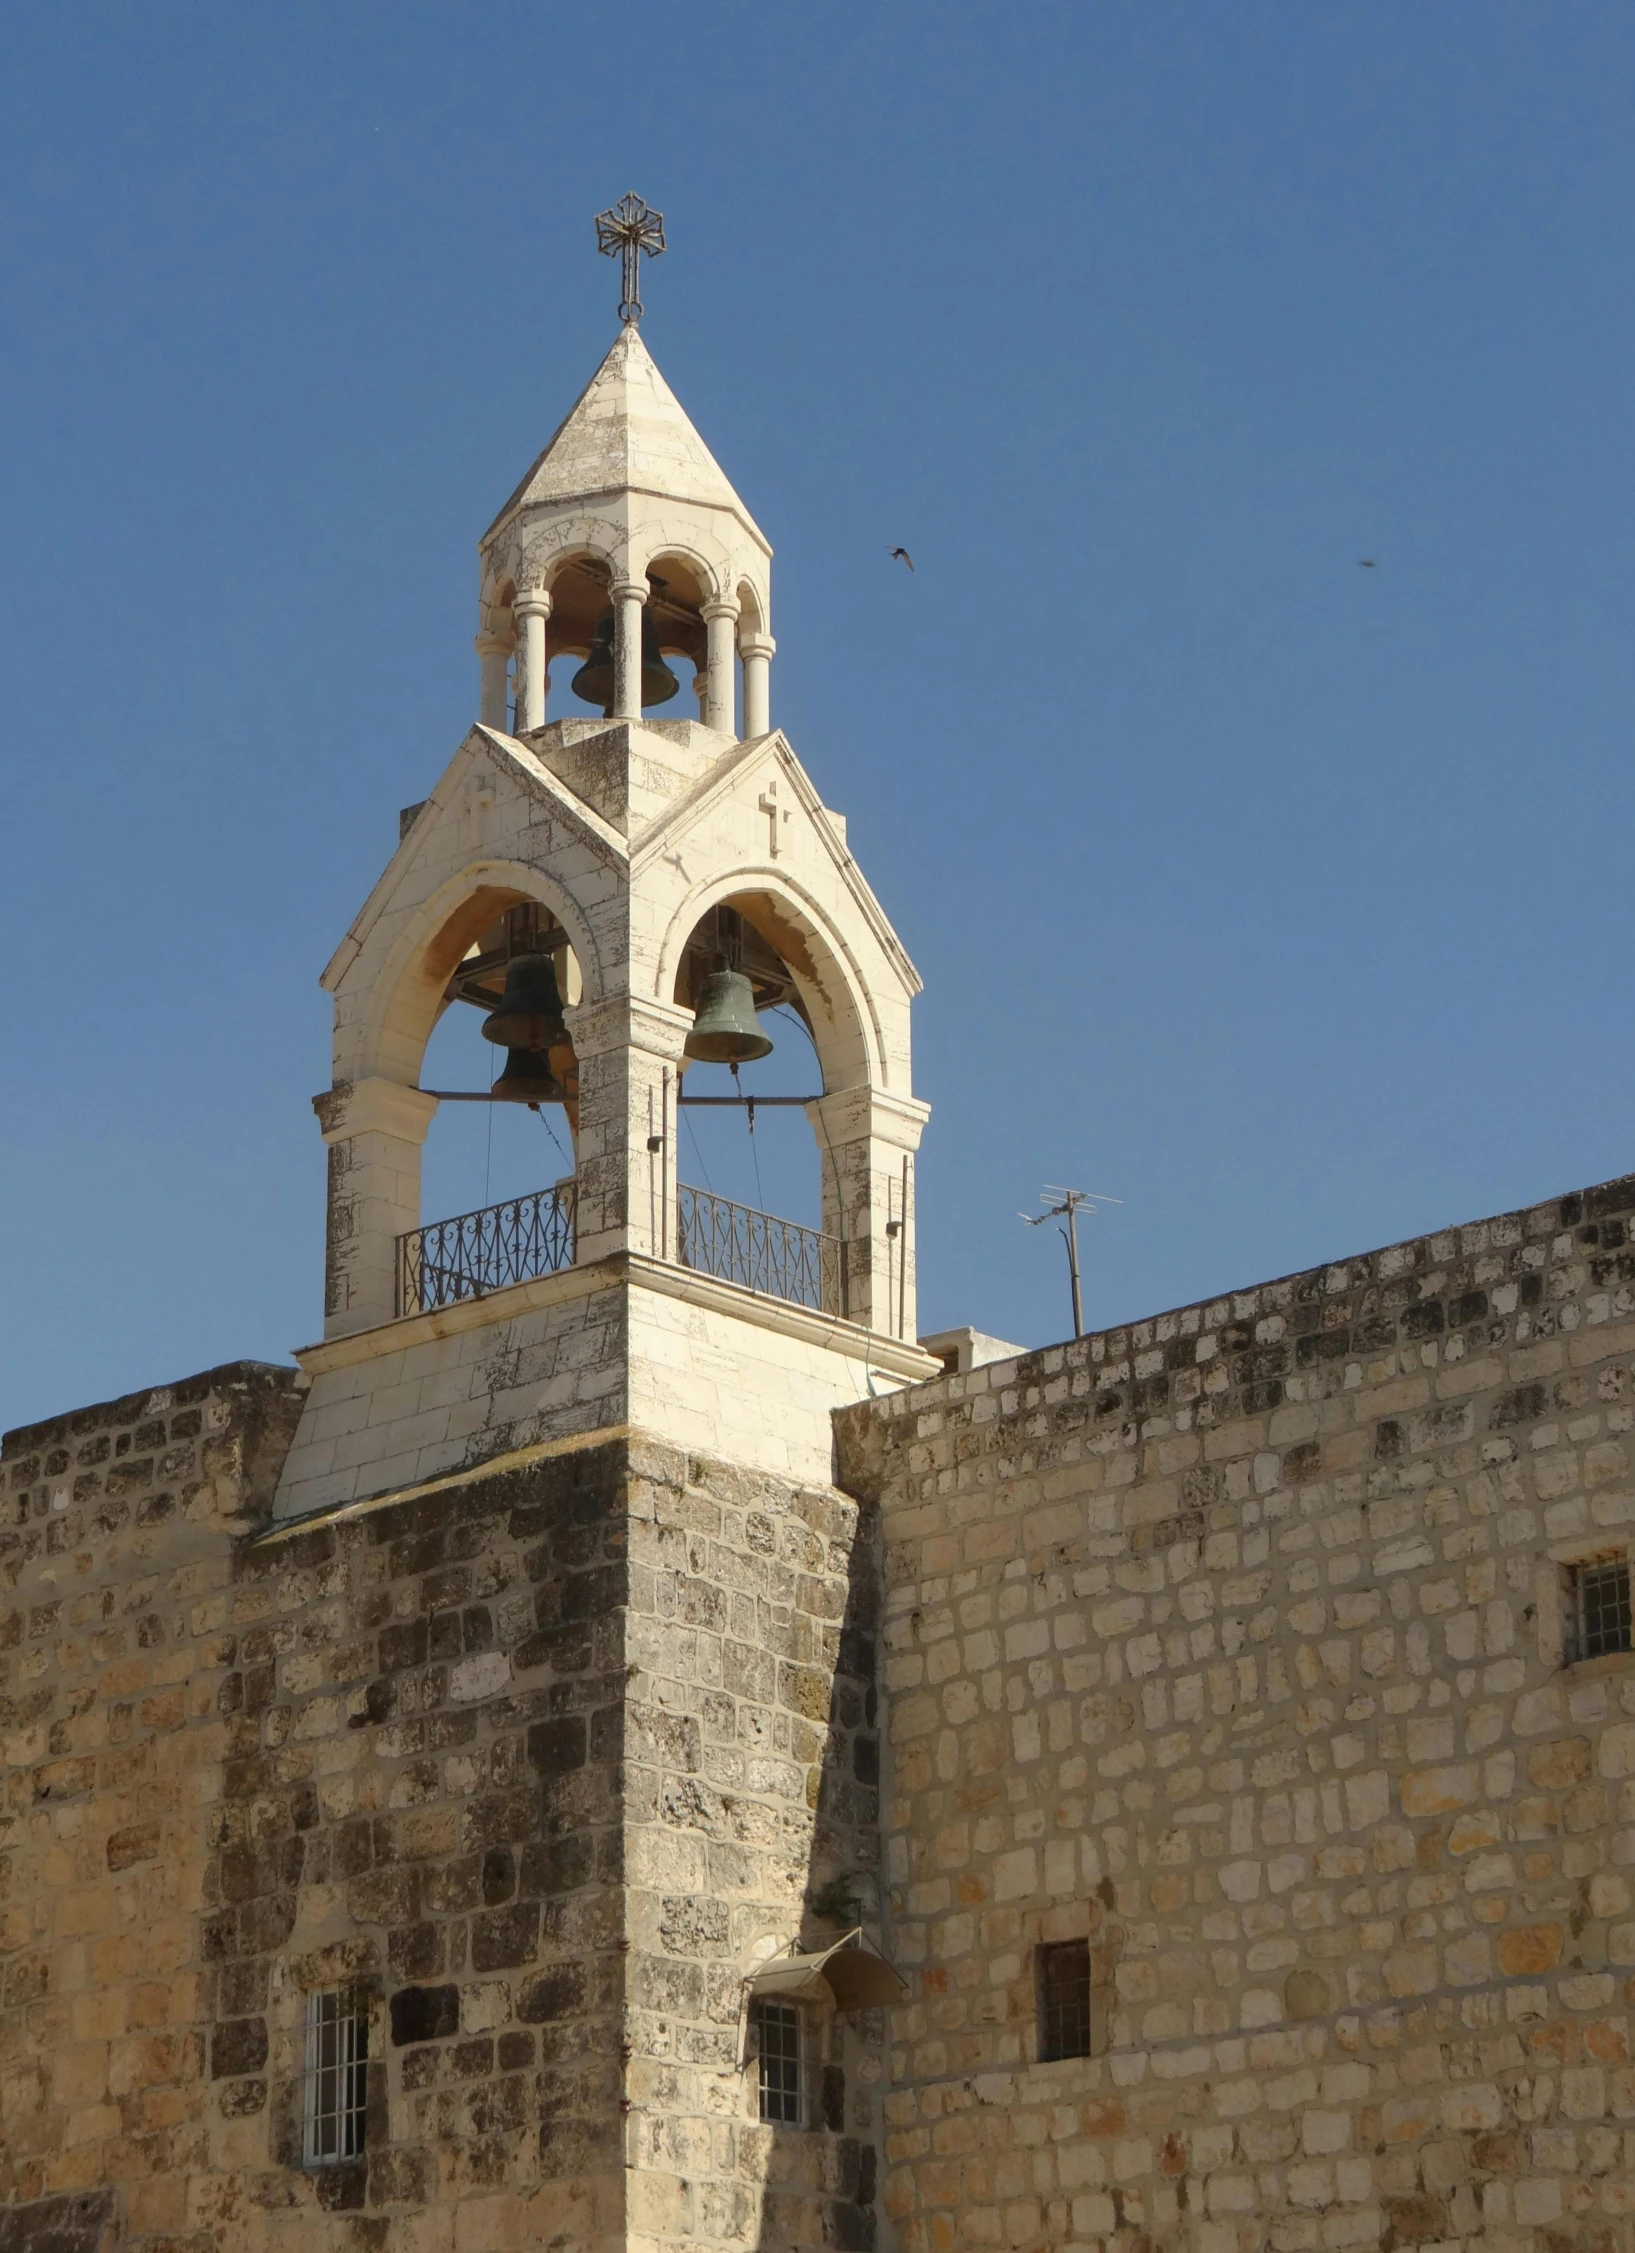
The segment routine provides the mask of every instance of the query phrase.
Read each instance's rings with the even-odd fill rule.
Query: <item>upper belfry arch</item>
[[[697,433],[633,325],[625,326],[579,399],[483,536],[479,651],[483,659],[483,721],[525,735],[546,724],[549,663],[564,652],[589,656],[600,629],[610,633],[615,654],[609,716],[638,719],[644,706],[639,660],[655,651],[687,655],[700,685],[700,719],[717,733],[735,734],[735,659],[744,661],[744,735],[770,730],[770,544]],[[606,573],[600,608],[593,616],[583,574]]]

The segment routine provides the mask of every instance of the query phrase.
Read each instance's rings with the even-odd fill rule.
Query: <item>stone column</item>
[[[611,589],[616,618],[615,643],[615,690],[613,704],[613,718],[639,721],[641,714],[641,654],[643,609],[649,592],[646,582],[617,581]]]
[[[701,724],[708,725],[709,695],[709,674],[706,668],[696,667],[693,684],[698,705],[698,717]]]
[[[580,1101],[577,1152],[576,1260],[581,1264],[624,1250],[672,1260],[676,1257],[675,1179],[676,1103],[682,1047],[693,1021],[690,1011],[654,1001],[619,995],[566,1011],[579,1063]]]
[[[739,637],[739,649],[743,664],[744,739],[749,740],[770,733],[769,700],[769,682],[770,660],[775,651],[775,641],[770,635],[756,634]]]
[[[313,1100],[330,1157],[325,1306],[325,1337],[349,1335],[393,1320],[397,1313],[397,1238],[420,1225],[421,1151],[437,1102],[432,1096],[390,1080],[372,1078],[354,1083],[341,1083]]]
[[[519,596],[512,607],[520,627],[516,725],[518,735],[545,725],[548,685],[546,624],[552,609],[552,597],[543,588],[532,589]]]
[[[914,1158],[930,1108],[926,1103],[864,1086],[837,1091],[805,1106],[817,1141],[822,1183],[823,1228],[845,1243],[846,1313],[851,1321],[885,1336],[916,1338]]]
[[[506,638],[485,631],[476,637],[475,645],[480,661],[480,687],[479,720],[486,726],[508,733],[510,724],[507,677],[510,645]]]
[[[737,603],[709,602],[702,606],[701,614],[706,622],[707,634],[709,695],[704,714],[704,725],[731,736],[734,731],[735,628],[740,613]]]

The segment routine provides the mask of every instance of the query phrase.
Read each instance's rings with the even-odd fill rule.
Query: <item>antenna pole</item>
[[[1026,1225],[1036,1227],[1052,1220],[1067,1223],[1060,1229],[1067,1251],[1071,1291],[1074,1339],[1085,1337],[1077,1229],[1077,1216],[1082,1209],[1092,1216],[1101,1204],[1123,1202],[1100,1193],[1050,1186],[1041,1194],[1040,1202],[1048,1208],[1038,1215],[1019,1215]]]

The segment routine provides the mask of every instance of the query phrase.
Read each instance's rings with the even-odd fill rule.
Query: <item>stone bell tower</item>
[[[280,1513],[301,1515],[423,1482],[529,1446],[626,1426],[775,1472],[828,1479],[832,1408],[930,1371],[915,1338],[914,1155],[927,1110],[911,1093],[909,1005],[920,981],[815,785],[770,716],[770,547],[627,319],[604,362],[480,542],[480,717],[423,803],[323,975],[334,1002],[334,1084],[316,1103],[330,1160],[325,1339],[299,1356],[312,1390],[278,1495]],[[499,1003],[509,962],[528,949],[551,955],[565,1006],[553,1053],[576,1150],[572,1182],[447,1224],[420,1210],[421,1151],[440,1099],[419,1084],[427,1039],[446,1008]],[[677,1110],[701,1080],[723,1091],[735,1084],[687,1052],[702,981],[726,965],[748,978],[757,1005],[784,1004],[804,1021],[816,1056],[810,1120],[823,1226],[805,1230],[677,1182]],[[603,717],[551,717],[549,666],[565,654],[583,661],[574,681]],[[674,655],[692,663],[698,715],[670,718]]]

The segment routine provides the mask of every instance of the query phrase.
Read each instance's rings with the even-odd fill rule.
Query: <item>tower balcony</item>
[[[575,1262],[575,1186],[570,1180],[520,1198],[509,1199],[402,1234],[397,1240],[397,1314],[399,1318],[481,1298],[506,1287],[571,1268]],[[847,1244],[835,1236],[682,1183],[678,1185],[673,1232],[676,1261],[683,1267],[810,1310],[848,1319]]]

